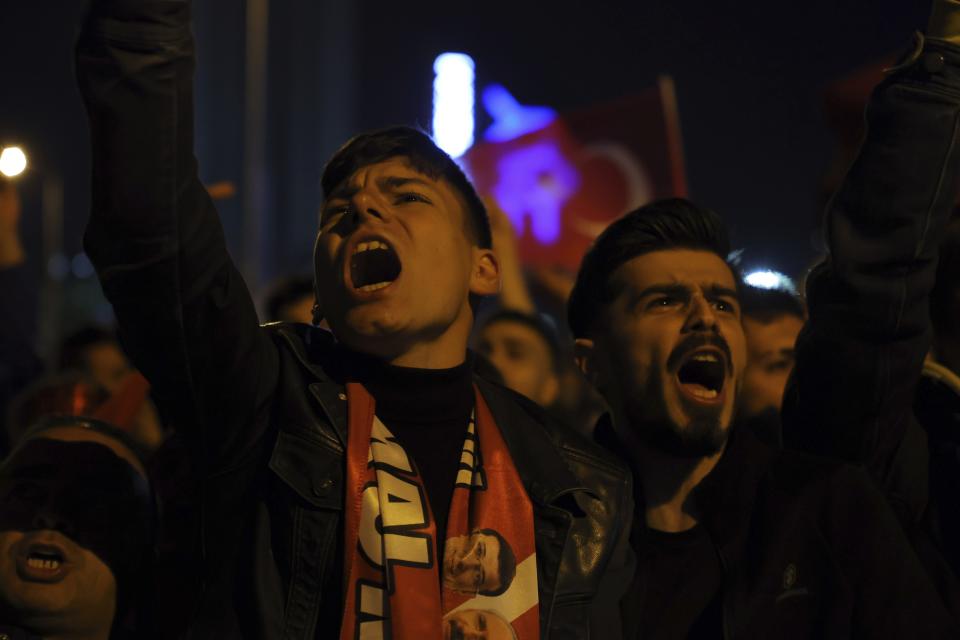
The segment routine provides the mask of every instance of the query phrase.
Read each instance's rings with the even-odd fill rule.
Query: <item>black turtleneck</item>
[[[398,440],[415,463],[424,484],[436,524],[438,553],[442,557],[448,514],[467,427],[474,403],[471,359],[452,369],[422,369],[392,366],[364,357],[352,359],[352,376],[364,385],[376,401],[376,414]]]

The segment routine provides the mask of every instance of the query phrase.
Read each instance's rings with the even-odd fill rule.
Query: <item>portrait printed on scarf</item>
[[[469,535],[454,536],[447,539],[444,546],[443,567],[443,588],[466,594],[492,596],[497,596],[505,592],[511,584],[516,573],[516,557],[510,545],[504,537],[493,528],[474,529]]]
[[[485,640],[518,640],[518,636],[512,625],[500,614],[492,610],[467,609],[454,611],[444,616],[443,640],[465,640],[469,638],[485,638]]]

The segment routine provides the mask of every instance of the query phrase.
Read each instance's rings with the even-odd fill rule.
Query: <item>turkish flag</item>
[[[462,160],[480,195],[492,198],[506,212],[517,232],[522,261],[529,266],[560,266],[575,271],[591,242],[610,222],[626,212],[657,198],[686,195],[680,128],[672,82],[665,76],[654,88],[634,96],[561,115],[545,127],[512,140],[477,144]]]

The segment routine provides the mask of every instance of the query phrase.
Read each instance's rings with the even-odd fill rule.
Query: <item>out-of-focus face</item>
[[[93,552],[78,545],[65,535],[53,529],[42,529],[33,531],[0,531],[0,609],[19,625],[36,632],[93,631],[110,627],[116,604],[116,582],[112,571]]]
[[[503,378],[506,386],[543,406],[549,406],[556,400],[559,388],[559,380],[553,364],[553,359],[550,348],[542,336],[532,328],[521,323],[508,320],[499,320],[485,326],[480,333],[477,343],[477,350],[491,361]]]
[[[753,416],[769,409],[779,410],[787,381],[795,362],[794,344],[803,324],[802,318],[787,314],[782,314],[768,323],[744,315],[742,322],[746,339],[748,355],[740,398],[740,413],[745,417]]]
[[[95,527],[114,529],[117,536],[124,536],[126,529],[119,526],[119,519],[136,516],[127,512],[124,500],[101,499],[106,491],[122,494],[127,491],[124,486],[134,478],[143,478],[144,471],[133,453],[108,436],[76,427],[65,426],[52,429],[26,443],[5,462],[0,477],[0,567],[0,617],[44,636],[69,632],[80,637],[105,637],[111,626],[116,606],[117,584],[113,571],[95,551],[79,543],[76,538],[93,540],[89,524],[96,521]],[[32,445],[44,446],[46,442],[53,442],[59,453],[70,453],[70,443],[83,443],[78,456],[95,464],[99,460],[105,461],[108,469],[89,470],[73,459],[78,472],[66,471],[64,461],[38,458]],[[90,493],[87,505],[76,505],[76,510],[83,510],[86,523],[61,507],[66,492]],[[99,478],[95,484],[87,484],[90,478]]]
[[[495,592],[501,587],[501,577],[499,573],[501,550],[499,538],[476,531],[468,535],[446,538],[444,549],[443,568],[443,582],[445,588],[460,592],[473,594]]]
[[[490,611],[473,609],[455,611],[444,617],[443,624],[444,640],[512,640],[516,637],[510,623],[495,613]]]
[[[679,457],[701,457],[718,452],[725,442],[733,416],[746,360],[745,340],[741,324],[734,276],[726,263],[714,253],[699,250],[675,249],[650,252],[629,260],[612,274],[610,284],[617,295],[605,310],[592,341],[579,341],[590,353],[582,365],[614,411],[616,429],[627,442],[637,442]]]
[[[321,310],[338,338],[352,348],[393,361],[407,353],[431,351],[450,355],[451,363],[434,362],[436,366],[454,366],[462,362],[473,318],[468,295],[493,295],[499,288],[499,271],[492,251],[477,247],[468,235],[465,206],[455,189],[444,180],[435,180],[412,169],[402,157],[363,167],[331,194],[323,209],[317,247],[318,284]]]
[[[115,342],[103,342],[90,345],[85,352],[85,357],[88,370],[91,377],[96,383],[111,393],[115,393],[121,386],[127,374],[132,371],[131,365],[123,352]]]

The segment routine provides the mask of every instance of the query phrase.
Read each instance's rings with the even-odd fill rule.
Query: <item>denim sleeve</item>
[[[94,0],[84,20],[76,49],[76,74],[88,115],[92,144],[92,207],[84,244],[118,319],[121,338],[137,367],[148,377],[165,418],[184,433],[211,466],[228,466],[246,455],[263,434],[278,373],[277,354],[270,340],[261,332],[251,296],[227,251],[220,221],[208,194],[200,182],[193,150],[193,88],[194,48],[190,25],[190,3],[184,0]]]
[[[827,259],[811,273],[806,284],[810,317],[797,340],[797,364],[783,401],[784,441],[787,446],[842,459],[864,467],[889,496],[905,496],[915,517],[924,509],[926,473],[922,454],[904,452],[910,439],[914,391],[930,341],[929,296],[934,282],[939,236],[955,203],[960,175],[960,155],[957,148],[960,111],[960,46],[919,37],[913,53],[876,89],[866,110],[867,133],[859,154],[826,211]],[[902,465],[899,461],[911,455],[918,459]]]

